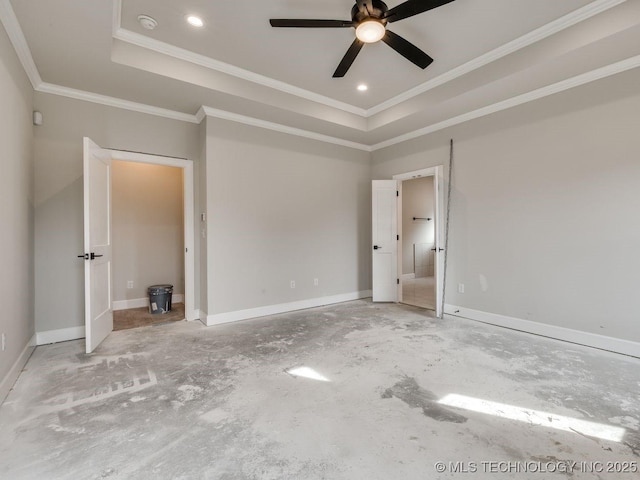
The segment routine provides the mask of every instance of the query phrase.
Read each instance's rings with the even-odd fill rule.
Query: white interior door
[[[398,298],[398,260],[397,215],[397,180],[373,180],[372,186],[372,286],[374,302],[396,302]]]
[[[111,170],[111,153],[101,148],[87,137],[83,139],[84,155],[84,219],[85,271],[85,320],[86,352],[90,354],[113,329],[113,314],[111,305],[112,295],[111,262],[112,253],[111,242],[111,200],[110,196]]]

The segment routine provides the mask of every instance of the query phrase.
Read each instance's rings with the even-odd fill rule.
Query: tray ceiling
[[[399,139],[481,114],[483,110],[527,100],[526,95],[542,96],[638,66],[640,47],[640,2],[619,0],[459,0],[436,9],[389,25],[389,29],[405,37],[436,59],[426,70],[421,70],[382,43],[366,45],[345,77],[337,80],[331,76],[354,37],[353,29],[278,29],[270,27],[268,18],[349,18],[352,2],[343,0],[278,0],[260,3],[253,0],[117,0],[113,2],[3,0],[2,19],[15,45],[21,33],[36,70],[35,89],[78,97],[80,91],[108,103],[108,98],[148,106],[151,110],[176,112],[175,118],[211,115],[285,130],[364,149],[378,148]],[[136,19],[141,13],[157,19],[157,29],[145,30]],[[196,30],[185,22],[186,14],[198,14],[206,25]],[[355,90],[361,82],[370,87],[365,93]],[[390,9],[402,2],[388,1]]]

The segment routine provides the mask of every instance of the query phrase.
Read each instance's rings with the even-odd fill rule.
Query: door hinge
[[[397,279],[397,283],[399,286],[400,282],[399,279]]]
[[[397,236],[397,241],[401,240],[400,239],[400,237],[398,234]]]
[[[399,197],[399,192],[397,189],[396,193],[397,195],[395,196]]]

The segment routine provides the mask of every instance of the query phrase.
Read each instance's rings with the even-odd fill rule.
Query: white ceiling
[[[640,0],[458,0],[423,14],[388,25],[390,29],[406,38],[436,59],[426,70],[421,70],[382,43],[365,46],[344,79],[333,79],[332,73],[353,40],[353,29],[277,29],[269,26],[269,18],[311,18],[350,19],[351,0],[276,0],[265,2],[250,0],[105,0],[97,1],[73,0],[0,0],[7,8],[0,8],[3,22],[15,45],[22,31],[38,72],[31,77],[36,89],[117,104],[121,100],[138,103],[126,107],[191,119],[203,105],[209,114],[366,149],[375,148],[590,81],[637,66],[640,49]],[[139,13],[153,16],[160,25],[153,31],[143,29],[136,20]],[[203,17],[206,26],[198,31],[186,24],[184,17],[193,12]],[[370,87],[364,94],[355,89],[360,82]],[[402,2],[388,0],[390,9]]]

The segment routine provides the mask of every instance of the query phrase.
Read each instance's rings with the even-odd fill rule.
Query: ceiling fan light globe
[[[385,26],[380,22],[376,20],[366,20],[358,25],[356,29],[356,37],[361,41],[365,43],[374,43],[380,41],[384,36],[386,32]]]

